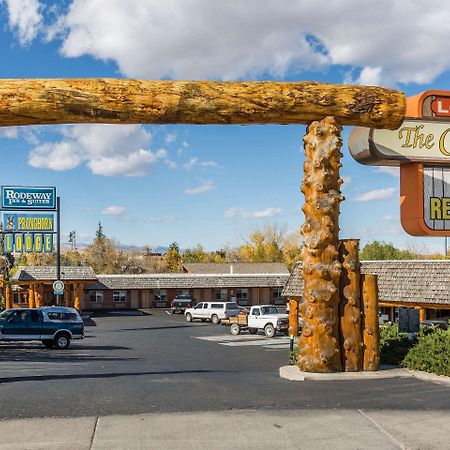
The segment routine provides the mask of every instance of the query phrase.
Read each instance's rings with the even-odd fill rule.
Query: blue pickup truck
[[[84,339],[84,326],[82,318],[76,309],[67,307],[42,307],[37,309],[29,308],[16,308],[3,311],[0,315],[0,341],[31,341],[40,340],[47,348],[68,349],[72,339]]]

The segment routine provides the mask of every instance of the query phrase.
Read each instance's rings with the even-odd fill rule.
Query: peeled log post
[[[342,125],[357,125],[369,127],[395,129],[404,121],[406,102],[404,94],[398,91],[372,86],[356,86],[309,82],[220,82],[198,81],[162,81],[115,79],[2,79],[0,83],[0,126],[76,123],[111,123],[132,124],[136,123],[241,124],[271,123],[276,124],[306,124],[326,116],[334,116]]]
[[[353,239],[341,240],[340,251],[340,259],[342,264],[341,285],[341,296],[339,308],[340,331],[342,354],[343,371],[353,372],[362,370],[362,347],[361,314],[360,291],[360,273],[359,250],[359,240]]]
[[[364,371],[376,371],[379,369],[380,359],[380,339],[379,332],[378,309],[378,298],[377,275],[362,275],[361,277],[363,313],[363,339],[364,345],[363,368]]]
[[[299,314],[299,301],[294,298],[290,298],[289,301],[289,336],[294,336],[295,337],[299,335],[299,328],[298,324]]]
[[[302,189],[305,196],[305,203],[302,209],[305,215],[305,222],[301,229],[303,237],[302,258],[303,296],[300,308],[303,324],[302,332],[298,345],[299,349],[298,366],[303,372],[334,372],[341,371],[341,361],[338,328],[338,310],[341,267],[339,260],[338,220],[340,203],[343,199],[340,192],[340,185],[342,181],[339,177],[340,159],[342,155],[340,148],[342,144],[340,133],[342,128],[333,117],[327,117],[319,122],[313,122],[308,128],[308,132],[304,139],[306,156]]]

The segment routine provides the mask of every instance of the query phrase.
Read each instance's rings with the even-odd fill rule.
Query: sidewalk
[[[0,449],[43,449],[48,450],[59,449],[200,449],[284,449],[327,449],[339,450],[358,449],[448,449],[450,441],[450,411],[406,411],[330,410],[296,410],[292,411],[244,411],[154,414],[123,416],[27,419],[0,422],[2,433]]]

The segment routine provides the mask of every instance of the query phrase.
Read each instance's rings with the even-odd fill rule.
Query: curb
[[[335,381],[358,380],[384,379],[397,377],[414,378],[423,381],[450,385],[450,377],[437,375],[426,372],[408,369],[396,368],[386,369],[378,371],[373,371],[326,373],[314,373],[301,371],[297,366],[290,365],[280,367],[279,374],[281,378],[291,381]]]

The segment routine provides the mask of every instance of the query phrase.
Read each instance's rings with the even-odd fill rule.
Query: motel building
[[[289,271],[283,263],[246,263],[212,264],[184,264],[182,273],[157,273],[133,275],[110,275],[94,274],[91,267],[61,267],[61,278],[66,287],[61,301],[62,305],[73,306],[83,311],[104,310],[132,310],[142,308],[168,308],[176,295],[189,294],[196,303],[206,301],[235,301],[244,306],[256,304],[285,304],[285,299],[281,294],[289,276]],[[13,307],[36,307],[56,304],[57,300],[53,292],[52,285],[56,278],[56,268],[52,266],[20,266],[13,278],[12,297]]]
[[[420,320],[445,319],[450,319],[450,261],[440,260],[397,260],[391,261],[386,260],[382,261],[361,261],[361,273],[378,275],[378,292],[379,314],[384,320],[397,321],[398,308],[414,308],[420,310]],[[287,299],[291,298],[301,302],[302,300],[303,280],[301,276],[301,262],[294,269],[282,293]]]
[[[206,301],[235,301],[244,306],[269,303],[283,305],[291,298],[301,301],[303,285],[300,263],[295,267],[291,275],[284,264],[274,263],[248,263],[212,264],[184,264],[182,273],[158,273],[134,275],[96,275],[90,267],[61,267],[61,274],[66,287],[61,303],[84,311],[103,310],[129,310],[143,308],[168,308],[176,295],[189,294],[196,303]],[[450,261],[397,260],[393,261],[361,261],[361,273],[378,275],[379,301],[379,313],[385,320],[396,321],[399,308],[419,308],[421,321],[450,317]],[[12,281],[11,301],[14,307],[56,305],[56,297],[51,286],[56,277],[56,268],[52,266],[25,266],[19,268]]]

